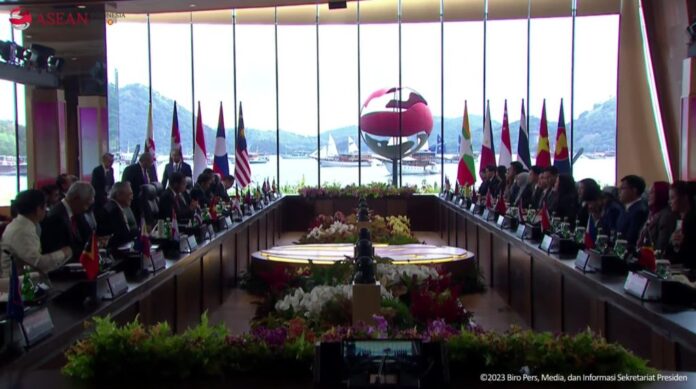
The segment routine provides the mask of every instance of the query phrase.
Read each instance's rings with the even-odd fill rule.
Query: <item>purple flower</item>
[[[271,329],[264,327],[257,327],[252,330],[252,334],[256,339],[265,343],[271,347],[280,347],[284,345],[287,338],[287,330],[283,327]]]

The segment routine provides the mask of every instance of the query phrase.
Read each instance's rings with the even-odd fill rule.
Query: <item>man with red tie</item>
[[[152,155],[150,152],[145,152],[140,154],[138,163],[130,165],[124,169],[122,176],[122,181],[126,181],[130,182],[132,190],[134,194],[134,200],[131,207],[135,216],[136,220],[140,220],[140,200],[141,186],[145,184],[152,184],[157,182],[156,177],[153,176],[151,167],[153,166],[154,162]]]
[[[42,252],[54,252],[68,245],[72,250],[73,259],[77,259],[92,236],[92,228],[85,218],[85,213],[89,211],[94,202],[95,190],[88,182],[82,182],[78,181],[69,188],[64,199],[50,210],[47,216],[41,224],[41,242]]]
[[[193,214],[198,207],[198,203],[195,199],[188,203],[182,194],[186,189],[186,183],[185,176],[179,172],[173,172],[169,178],[169,187],[159,196],[159,218],[164,219],[171,218],[174,210],[177,216],[177,219],[186,222],[192,218]]]

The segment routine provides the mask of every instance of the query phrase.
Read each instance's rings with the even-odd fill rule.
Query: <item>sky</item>
[[[403,86],[415,89],[425,97],[435,117],[441,115],[440,23],[402,24],[402,70],[399,76],[398,25],[361,25],[361,99],[376,89],[398,86],[400,75]],[[316,31],[315,26],[280,26],[278,34],[280,128],[302,134],[315,134],[317,130],[317,82]],[[358,115],[357,26],[325,25],[319,29],[319,101],[321,129],[326,130],[356,124]],[[557,118],[561,97],[567,119],[570,115],[571,61],[571,18],[566,18],[532,19],[531,33],[530,112],[539,117],[542,99],[547,98],[547,113],[551,121]],[[619,15],[577,17],[575,79],[575,117],[616,94]],[[244,105],[245,124],[248,128],[276,129],[274,27],[270,26],[237,25],[237,95]],[[494,120],[502,121],[504,100],[508,99],[510,121],[518,120],[522,98],[526,98],[527,72],[527,20],[488,21],[486,77],[486,93]],[[194,29],[193,56],[196,100],[201,102],[203,120],[208,126],[216,127],[218,105],[223,102],[227,127],[234,127],[234,82],[232,25],[195,24]],[[444,29],[444,117],[461,116],[465,99],[471,114],[483,114],[483,22],[447,22]],[[153,16],[151,30],[153,89],[190,110],[192,101],[190,26],[186,24],[162,24]],[[120,20],[107,28],[107,42],[109,81],[113,83],[116,68],[121,86],[134,83],[148,84],[147,42],[147,25]],[[11,94],[12,83],[0,80],[0,119],[13,119],[12,105],[4,102]],[[0,39],[9,39],[9,28],[0,28]]]

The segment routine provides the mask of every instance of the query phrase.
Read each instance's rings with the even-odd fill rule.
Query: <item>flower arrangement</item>
[[[323,309],[329,302],[338,298],[352,300],[352,286],[347,284],[335,286],[317,286],[306,293],[302,288],[298,288],[288,294],[282,299],[276,302],[275,307],[278,312],[290,312],[305,317],[318,319]],[[393,297],[389,291],[382,285],[380,292],[383,299],[389,299]]]
[[[361,197],[372,198],[378,198],[398,196],[403,197],[408,197],[419,191],[417,186],[408,186],[397,187],[383,183],[373,183],[357,186],[359,185],[351,184],[341,188],[340,184],[335,183],[333,184],[325,184],[321,187],[309,186],[304,186],[297,189],[300,196],[308,198],[326,198],[349,197],[357,198]]]
[[[316,217],[310,226],[307,234],[300,238],[299,243],[303,244],[316,243],[354,243],[358,240],[357,216],[353,214],[346,216],[342,212],[337,212],[332,216],[323,214]],[[410,220],[405,215],[384,217],[380,215],[372,215],[370,225],[370,229],[372,241],[376,243],[401,244],[405,244],[418,243],[410,228]]]
[[[386,319],[380,316],[374,316],[376,325],[336,326],[321,332],[314,332],[303,318],[295,318],[274,326],[258,327],[240,336],[231,336],[224,326],[210,326],[204,313],[200,324],[180,334],[173,334],[168,325],[162,323],[147,328],[136,320],[120,327],[109,317],[91,319],[95,330],[66,351],[67,363],[62,370],[65,375],[84,380],[135,382],[233,377],[259,377],[281,379],[310,379],[316,341],[339,342],[345,339],[420,339],[425,342],[442,341],[446,346],[449,357],[451,377],[454,381],[477,380],[481,373],[517,373],[523,369],[532,374],[656,374],[655,370],[648,367],[646,361],[632,354],[619,345],[609,343],[589,331],[575,335],[555,335],[512,328],[508,333],[484,332],[477,328],[453,327],[444,320],[432,320],[422,331],[413,328],[402,330],[391,327]]]

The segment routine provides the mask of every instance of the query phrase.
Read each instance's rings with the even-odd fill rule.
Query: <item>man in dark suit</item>
[[[541,180],[542,170],[539,166],[535,165],[530,168],[528,180],[528,186],[532,192],[530,196],[530,202],[528,205],[535,209],[539,208],[544,189],[540,182]]]
[[[515,179],[518,175],[524,171],[523,165],[518,161],[513,161],[510,166],[506,171],[506,181],[511,183],[510,187],[506,188],[505,195],[505,202],[513,204],[517,198],[519,194],[520,188]]]
[[[42,252],[53,252],[67,246],[71,247],[73,255],[72,259],[78,259],[92,235],[92,228],[85,218],[85,213],[89,211],[94,202],[95,192],[93,187],[88,182],[75,182],[68,190],[65,198],[51,209],[47,216],[41,224],[41,242]]]
[[[173,172],[169,178],[169,187],[159,196],[159,218],[164,219],[171,218],[174,210],[178,220],[188,220],[192,218],[193,214],[198,206],[198,204],[195,200],[188,204],[182,193],[186,191],[186,178],[181,172]]]
[[[91,179],[91,183],[95,191],[95,209],[101,208],[108,201],[108,194],[115,182],[113,168],[114,156],[110,153],[105,153],[102,157],[102,163],[93,169]]]
[[[122,177],[122,181],[126,181],[130,182],[133,193],[134,191],[135,200],[131,207],[135,216],[136,220],[139,220],[140,214],[140,210],[139,206],[140,202],[140,187],[144,184],[148,184],[156,182],[156,178],[152,174],[151,168],[154,162],[152,155],[148,152],[144,152],[139,157],[139,162],[128,166],[124,170]]]
[[[139,227],[134,215],[130,207],[133,197],[133,193],[129,182],[118,182],[113,185],[110,193],[108,202],[101,209],[97,211],[96,215],[98,226],[97,230],[99,235],[111,235],[109,242],[109,247],[117,247],[133,240],[139,235]]]
[[[207,207],[210,205],[212,198],[209,192],[210,187],[214,182],[214,174],[209,172],[202,172],[198,177],[196,183],[191,191],[190,195],[192,200],[197,200],[201,207]]]
[[[497,196],[499,187],[501,182],[497,175],[497,169],[495,165],[490,165],[485,168],[483,181],[479,189],[479,195],[484,197],[490,192],[493,197]]]
[[[649,214],[647,204],[642,200],[642,195],[646,187],[645,181],[641,177],[634,175],[629,175],[622,178],[619,189],[619,199],[625,208],[625,212],[620,215],[617,222],[617,233],[621,234],[623,239],[627,240],[629,248],[632,248],[638,239],[641,230]]]
[[[180,172],[186,177],[192,177],[192,170],[190,165],[183,161],[182,153],[180,149],[176,149],[171,152],[171,162],[166,165],[164,171],[163,175],[162,184],[163,188],[167,188],[167,184],[170,177],[172,173],[176,172]]]

